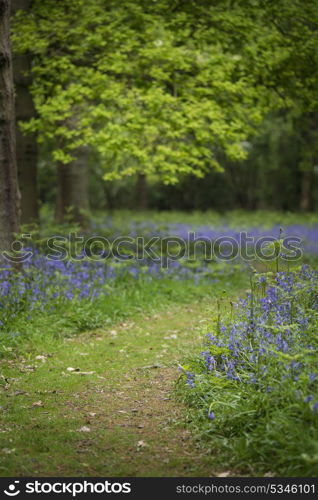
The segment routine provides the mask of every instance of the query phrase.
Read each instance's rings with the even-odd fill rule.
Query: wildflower
[[[214,420],[215,419],[215,415],[213,411],[209,411],[208,416],[208,417],[210,420]]]
[[[312,395],[308,395],[304,400],[305,403],[307,403],[313,400],[313,396]]]
[[[189,386],[193,388],[195,385],[194,380],[195,378],[195,374],[191,373],[187,371],[186,374],[187,377],[186,382]]]

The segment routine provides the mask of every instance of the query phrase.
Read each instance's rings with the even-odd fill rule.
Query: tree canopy
[[[115,178],[139,171],[147,173],[158,172],[166,182],[176,182],[180,175],[191,173],[201,176],[211,168],[222,169],[216,154],[221,149],[229,158],[238,159],[246,157],[244,142],[261,118],[266,108],[265,101],[260,102],[257,89],[246,76],[245,64],[235,46],[235,40],[227,40],[227,34],[213,22],[215,7],[202,4],[185,6],[181,3],[170,9],[169,2],[124,1],[120,3],[100,0],[74,1],[62,3],[46,0],[34,2],[31,14],[27,19],[17,14],[14,39],[16,51],[30,51],[33,55],[33,90],[38,116],[26,125],[26,130],[38,131],[40,140],[52,141],[55,161],[70,162],[73,153],[79,146],[88,145],[98,152],[104,165],[106,178]],[[227,12],[232,17],[230,5]]]
[[[300,142],[297,168],[301,171],[311,170],[316,160],[316,131],[318,64],[318,8],[314,0],[302,3],[297,0],[176,0],[172,2],[167,0],[69,0],[65,2],[50,0],[33,0],[27,17],[22,10],[16,14],[13,29],[14,51],[19,54],[28,53],[32,58],[32,91],[37,113],[22,124],[24,131],[36,133],[40,142],[56,164],[70,165],[85,148],[95,157],[95,174],[111,182],[137,174],[155,176],[163,183],[174,184],[190,176],[205,177],[211,172],[231,171],[230,164],[240,173],[239,162],[248,162],[249,153],[257,154],[257,136],[267,131],[268,117],[272,116],[274,130],[282,114],[289,117],[281,130],[288,130],[287,121],[297,128]],[[286,164],[286,157],[276,161]],[[272,172],[263,166],[269,176]]]

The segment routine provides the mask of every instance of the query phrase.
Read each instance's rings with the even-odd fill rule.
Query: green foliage
[[[104,287],[105,294],[95,299],[79,300],[75,298],[71,301],[66,301],[59,298],[51,302],[50,306],[39,310],[34,309],[31,314],[20,299],[15,311],[11,310],[9,315],[2,315],[3,322],[7,321],[6,329],[2,326],[0,341],[1,345],[0,356],[5,355],[8,346],[24,350],[29,343],[35,344],[40,340],[45,342],[52,338],[67,337],[91,329],[102,328],[140,313],[145,313],[154,309],[166,308],[171,304],[180,304],[203,299],[211,295],[220,293],[228,282],[229,278],[226,274],[220,276],[220,280],[211,287],[211,279],[201,280],[200,284],[192,280],[185,280],[179,281],[169,277],[151,281],[143,276],[136,279],[127,273],[120,278]],[[238,289],[244,285],[246,280],[242,272],[234,272],[230,277],[233,288]]]
[[[317,468],[318,407],[316,350],[317,346],[317,273],[307,266],[300,271],[289,273],[265,273],[252,281],[250,293],[238,303],[234,315],[232,305],[223,307],[221,329],[218,321],[207,327],[203,353],[193,356],[183,367],[183,373],[178,386],[178,395],[191,406],[191,424],[206,447],[214,450],[223,461],[228,460],[230,470],[253,475],[268,474],[276,476],[314,476]]]
[[[240,56],[229,49],[223,37],[209,20],[214,14],[213,8],[202,9],[175,8],[172,14],[167,1],[146,3],[142,1],[109,2],[107,10],[101,0],[73,1],[62,4],[47,0],[33,2],[32,11],[27,19],[22,15],[16,17],[13,40],[16,52],[30,51],[33,55],[33,92],[39,116],[24,126],[25,131],[38,131],[40,141],[53,141],[53,159],[58,162],[68,163],[77,148],[84,144],[97,151],[104,166],[106,179],[120,178],[138,171],[150,173],[157,171],[165,182],[175,183],[181,175],[192,173],[200,177],[211,168],[222,170],[215,151],[223,150],[229,158],[238,160],[247,157],[243,142],[253,132],[255,123],[260,121],[264,110],[261,105],[256,107],[257,91],[245,77]],[[229,15],[230,9],[225,8],[225,16]]]
[[[295,129],[316,130],[317,93],[318,15],[315,0],[308,0],[304,5],[295,0],[241,0],[208,2],[204,0],[185,2],[126,0],[122,2],[97,0],[71,0],[64,2],[49,0],[35,0],[27,17],[21,12],[17,13],[13,28],[13,42],[16,53],[32,53],[32,88],[38,116],[22,126],[26,132],[36,131],[41,142],[52,151],[51,157],[54,162],[69,163],[77,153],[77,148],[84,145],[89,146],[99,165],[98,175],[109,181],[140,172],[155,175],[164,183],[173,184],[189,175],[203,178],[210,170],[220,172],[225,169],[237,185],[237,177],[242,188],[233,203],[241,203],[246,193],[244,166],[242,172],[240,164],[251,153],[257,176],[252,171],[249,175],[252,188],[256,185],[254,197],[247,192],[248,198],[265,198],[270,174],[279,155],[266,155],[273,145],[283,147],[278,136],[289,137],[285,124],[262,120],[269,110],[291,110]],[[307,133],[300,140],[301,146],[294,160],[286,153],[279,165],[283,181],[289,181],[288,170],[290,163],[296,162],[300,170],[311,170],[316,158],[316,133]],[[247,142],[256,133],[268,142],[261,150],[251,150]],[[298,197],[295,180],[290,199]],[[221,189],[219,177],[214,176],[211,182]],[[231,182],[227,182],[226,189],[231,192]]]

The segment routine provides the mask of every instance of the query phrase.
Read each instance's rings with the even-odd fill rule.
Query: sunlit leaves
[[[244,159],[247,153],[243,145],[267,111],[273,107],[299,105],[307,109],[315,107],[316,78],[310,66],[316,59],[317,47],[314,3],[310,0],[302,12],[294,1],[291,6],[287,0],[266,3],[249,0],[229,2],[217,1],[212,5],[204,1],[172,5],[166,0],[155,2],[136,1],[70,0],[64,3],[51,0],[35,0],[29,18],[18,15],[14,27],[13,41],[16,51],[31,51],[33,55],[33,92],[39,117],[23,127],[28,131],[38,131],[40,140],[53,143],[55,161],[71,161],[72,152],[80,145],[86,144],[97,153],[105,169],[105,179],[117,178],[137,172],[158,173],[165,182],[176,182],[180,176],[189,173],[201,176],[210,169],[220,169],[218,150],[224,152],[232,160]]]

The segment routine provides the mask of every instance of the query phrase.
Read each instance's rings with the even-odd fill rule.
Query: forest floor
[[[173,306],[166,310],[160,308],[150,314],[138,314],[129,319],[105,328],[62,339],[52,339],[44,344],[38,344],[22,355],[8,352],[9,358],[0,362],[2,377],[0,381],[2,391],[0,430],[0,476],[212,476],[222,474],[221,470],[215,470],[213,456],[205,453],[186,427],[186,408],[174,398],[172,390],[179,375],[178,362],[200,348],[200,334],[205,323],[211,321],[215,307],[215,298],[184,305]]]

